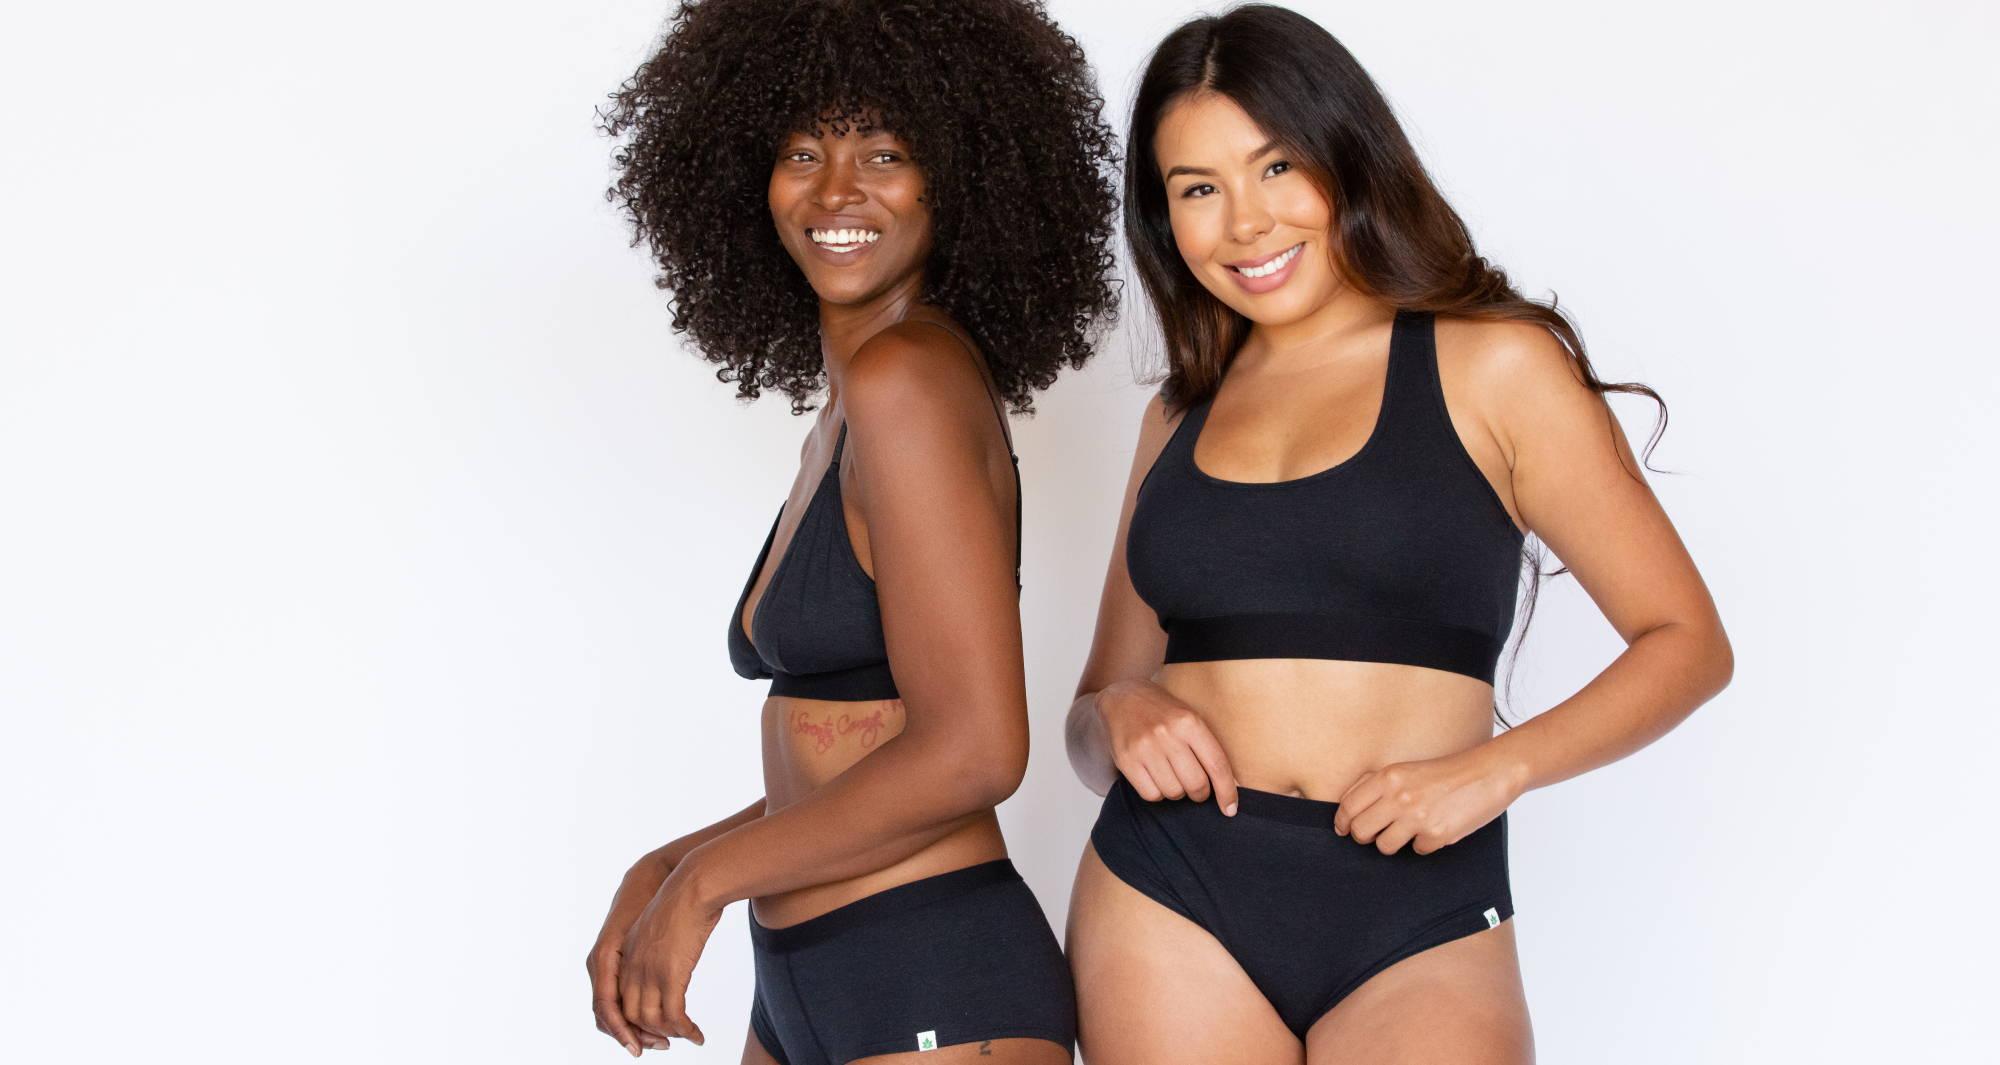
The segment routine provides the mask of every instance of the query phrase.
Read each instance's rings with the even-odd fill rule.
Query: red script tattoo
[[[880,731],[884,727],[883,710],[878,707],[872,714],[858,718],[842,713],[820,722],[813,722],[805,710],[794,710],[791,717],[791,731],[795,734],[812,736],[816,752],[823,753],[834,747],[838,737],[858,734],[863,748],[872,748],[878,740]]]

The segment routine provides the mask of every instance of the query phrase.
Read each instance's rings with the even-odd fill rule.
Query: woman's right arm
[[[1078,778],[1101,796],[1121,773],[1146,801],[1186,797],[1205,801],[1212,792],[1225,815],[1235,813],[1236,786],[1224,752],[1202,719],[1187,705],[1151,680],[1164,660],[1167,639],[1152,609],[1139,597],[1128,575],[1125,546],[1138,491],[1173,432],[1179,416],[1169,416],[1158,394],[1146,406],[1113,544],[1091,650],[1065,725],[1067,751]]]
[[[636,1057],[643,1048],[664,1048],[665,1041],[630,1025],[624,1016],[619,997],[618,971],[624,937],[670,873],[690,851],[764,815],[766,799],[762,797],[729,817],[677,839],[641,856],[624,875],[602,928],[585,961],[593,989],[593,1009],[599,1029],[618,1041]]]

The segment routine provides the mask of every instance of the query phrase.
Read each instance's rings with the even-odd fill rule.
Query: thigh
[[[943,1047],[930,1051],[914,1051],[858,1058],[849,1065],[970,1065],[1070,1065],[1073,1057],[1065,1047],[1047,1040],[1032,1038],[1003,1038]]]
[[[1511,918],[1495,928],[1454,940],[1399,961],[1368,980],[1312,1025],[1306,1042],[1308,1065],[1532,1065],[1532,1038]]]
[[[1204,1065],[1298,1065],[1302,1060],[1302,1046],[1236,961],[1209,932],[1121,881],[1087,846],[1080,865],[1070,904],[1067,945],[1078,993],[1080,1046],[1086,1065],[1158,1065],[1163,1062],[1198,1062]]]
[[[756,1033],[754,1025],[747,1030],[739,1065],[778,1065],[777,1059],[764,1047]]]

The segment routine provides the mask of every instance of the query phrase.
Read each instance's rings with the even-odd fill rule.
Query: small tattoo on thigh
[[[992,1052],[991,1049],[991,1040],[984,1040],[980,1045],[978,1053],[982,1056],[990,1056]]]

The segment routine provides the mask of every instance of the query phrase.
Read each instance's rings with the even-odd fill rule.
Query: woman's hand
[[[619,977],[625,936],[672,871],[676,862],[663,848],[645,855],[629,869],[619,886],[603,926],[586,960],[592,988],[592,1007],[598,1029],[618,1041],[635,1057],[644,1049],[666,1049],[668,1040],[634,1028],[626,1019],[619,998]]]
[[[1212,792],[1224,815],[1234,816],[1237,806],[1237,786],[1224,751],[1206,724],[1192,708],[1164,688],[1150,681],[1118,680],[1097,693],[1096,708],[1105,725],[1117,769],[1147,802],[1186,797],[1205,802]]]
[[[1417,854],[1428,854],[1456,842],[1498,817],[1521,793],[1520,774],[1503,769],[1484,745],[1448,757],[1391,764],[1361,775],[1339,799],[1333,830],[1363,844],[1373,843],[1383,854],[1392,854],[1411,842]]]
[[[626,1020],[634,1027],[665,1041],[669,1037],[684,1038],[700,1046],[705,1037],[685,1012],[685,994],[693,969],[723,910],[704,900],[692,885],[689,860],[683,859],[667,877],[623,939],[618,977],[619,1004]]]

